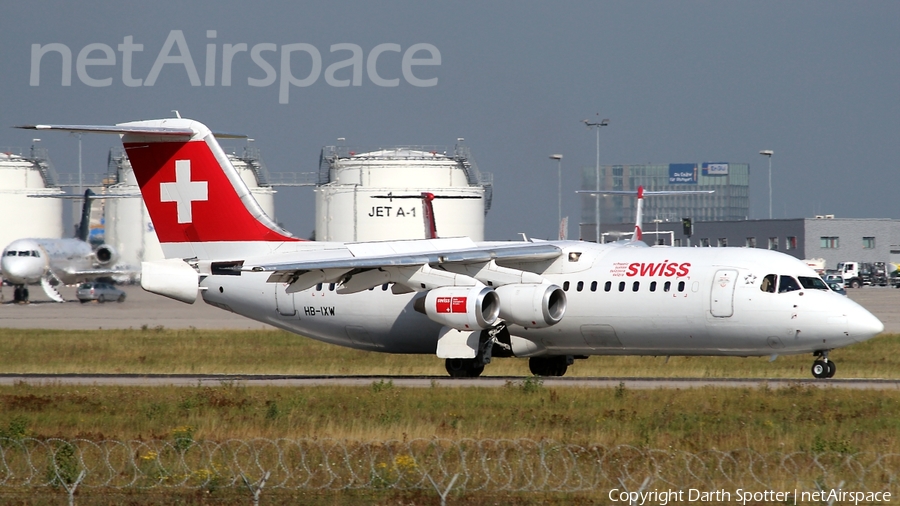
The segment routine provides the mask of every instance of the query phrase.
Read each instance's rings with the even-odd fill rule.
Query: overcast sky
[[[7,3],[0,21],[0,117],[4,126],[39,123],[105,124],[170,116],[173,109],[218,131],[242,133],[255,139],[271,172],[316,171],[321,147],[345,136],[348,145],[452,144],[463,136],[482,170],[494,173],[494,202],[486,222],[487,239],[513,239],[520,231],[542,239],[556,236],[557,170],[549,155],[563,153],[564,213],[570,216],[570,236],[577,236],[579,169],[595,164],[595,134],[580,123],[584,118],[610,118],[611,124],[601,130],[601,164],[725,161],[751,164],[751,218],[768,215],[767,163],[758,151],[773,149],[774,217],[805,217],[827,213],[842,217],[900,217],[897,189],[900,137],[900,2],[769,1],[699,2],[523,2],[255,2],[30,2]],[[314,226],[313,193],[307,190],[282,190],[276,197],[276,219],[298,235],[308,236]],[[40,134],[60,172],[77,172],[77,140],[65,134]],[[105,172],[107,152],[118,140],[110,136],[86,136],[82,143],[85,172]],[[38,71],[32,68],[32,46],[56,43],[71,51],[71,85],[64,86],[60,53],[45,53]],[[2,128],[0,146],[28,147],[35,133]],[[351,58],[352,50],[331,50],[336,44],[353,44],[363,51],[358,78],[351,67],[328,68]],[[281,64],[286,45],[300,44],[287,60],[299,87],[286,80]],[[231,86],[223,86],[225,45],[237,50],[230,69]],[[207,45],[215,45],[215,72],[207,72]],[[186,65],[178,48],[179,30],[193,65]],[[322,64],[316,76],[310,52],[319,53]],[[387,50],[369,59],[376,47]]]

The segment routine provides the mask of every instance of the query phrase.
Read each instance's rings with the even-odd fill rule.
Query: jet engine
[[[425,314],[432,320],[445,326],[464,331],[472,331],[491,327],[497,320],[500,310],[500,301],[498,295],[490,288],[483,285],[472,287],[441,287],[430,290],[425,297],[417,299],[414,306],[416,310]]]
[[[95,249],[94,255],[98,264],[103,266],[112,265],[118,260],[118,252],[110,245],[104,244]]]
[[[513,323],[527,328],[542,328],[554,325],[562,319],[565,313],[567,305],[567,299],[564,291],[558,286],[554,284],[508,284],[496,288],[495,290],[500,299],[500,316],[509,323]]]

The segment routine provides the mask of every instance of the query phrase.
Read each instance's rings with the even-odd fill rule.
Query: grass
[[[332,438],[353,441],[376,441],[442,438],[451,439],[545,439],[574,444],[628,445],[685,450],[752,448],[759,452],[787,451],[900,452],[900,391],[856,391],[801,386],[749,389],[711,387],[682,390],[589,389],[574,387],[550,388],[536,382],[514,382],[501,388],[467,388],[439,387],[412,389],[395,387],[389,382],[375,382],[368,387],[244,387],[236,383],[213,387],[88,387],[15,385],[0,388],[0,437],[177,440],[187,430],[195,440]]]
[[[124,330],[93,330],[71,331],[0,329],[0,373],[131,373],[357,375],[446,375],[442,360],[433,355],[393,355],[360,351],[322,343],[286,332],[271,330],[244,331],[182,330],[145,328]],[[592,357],[587,360],[579,360],[569,368],[568,376],[753,378],[810,378],[811,355],[782,356],[771,363],[767,357],[673,357],[667,361],[665,357]],[[830,353],[838,365],[837,378],[900,378],[900,334],[883,336]],[[526,359],[497,359],[485,369],[485,375],[524,376],[529,374]]]
[[[528,376],[526,360],[498,359],[485,370],[487,375],[521,376],[502,388],[398,388],[389,380],[378,380],[365,387],[246,387],[235,381],[217,386],[163,387],[32,386],[24,383],[0,387],[0,438],[166,440],[176,444],[187,435],[193,440],[330,438],[361,442],[441,438],[452,439],[546,439],[578,445],[621,445],[700,452],[713,448],[729,451],[747,447],[761,453],[804,451],[843,454],[900,452],[900,390],[856,391],[795,385],[780,389],[708,387],[682,390],[629,390],[623,385],[606,389],[546,386],[540,378]],[[7,373],[157,373],[445,375],[442,361],[433,356],[401,356],[362,352],[320,343],[281,331],[214,331],[151,329],[66,331],[0,329],[0,371]],[[596,357],[575,363],[568,375],[583,376],[738,377],[809,378],[810,355],[777,359],[709,357]],[[245,504],[250,500],[245,489],[218,490],[212,497],[201,490],[108,490],[80,493],[76,504]],[[333,492],[273,491],[263,493],[264,504],[441,504],[434,491],[373,490]],[[889,335],[831,353],[838,364],[838,377],[898,378],[900,336]],[[452,495],[450,504],[606,504],[606,496],[601,490],[594,494],[479,492]],[[65,497],[50,489],[2,489],[0,503],[30,505],[61,504]]]

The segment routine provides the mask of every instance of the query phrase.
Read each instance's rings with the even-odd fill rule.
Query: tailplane
[[[281,243],[300,241],[276,224],[260,207],[220,146],[214,134],[203,124],[188,119],[171,118],[159,120],[140,121],[107,126],[61,125],[41,125],[22,127],[31,129],[120,134],[140,188],[144,201],[166,257],[208,259],[226,256],[261,254],[271,251]]]

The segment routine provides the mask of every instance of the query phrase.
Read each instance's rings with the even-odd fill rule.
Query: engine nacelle
[[[104,266],[113,265],[118,260],[119,256],[116,250],[110,245],[104,244],[95,249],[94,255],[98,264]]]
[[[529,328],[542,328],[554,325],[562,319],[565,313],[567,305],[567,299],[564,291],[558,286],[554,284],[510,284],[494,288],[500,299],[500,316],[508,322]]]
[[[465,331],[469,331],[489,328],[494,324],[499,316],[500,308],[500,299],[493,289],[480,285],[473,287],[441,287],[430,290],[425,297],[418,299],[415,304],[415,309],[427,315],[429,319],[448,327]]]

